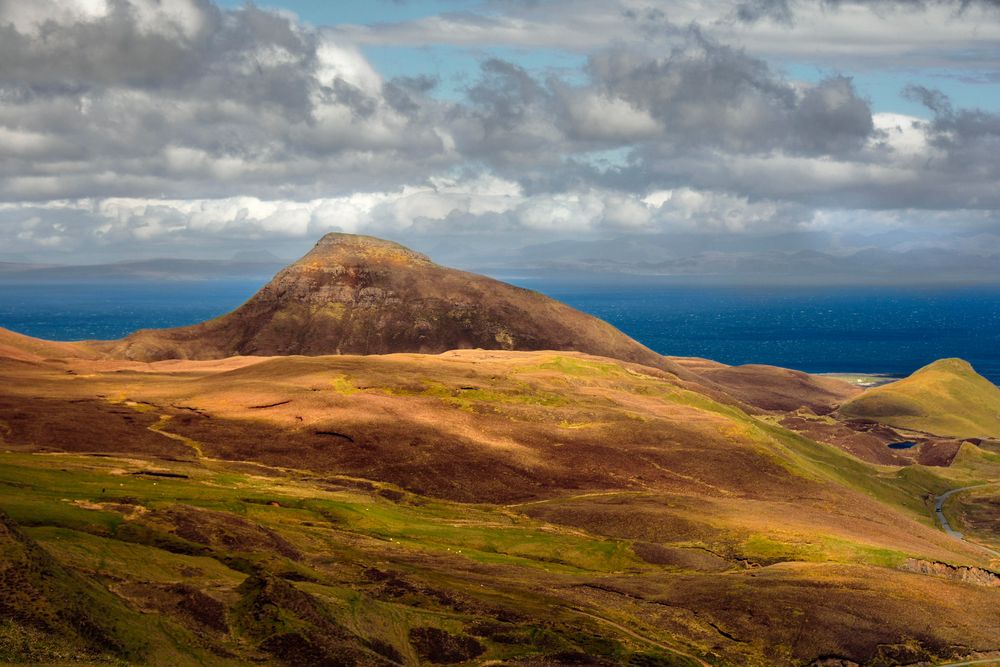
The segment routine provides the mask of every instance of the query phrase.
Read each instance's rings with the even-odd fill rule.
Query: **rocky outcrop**
[[[940,577],[986,587],[1000,587],[1000,575],[986,569],[964,566],[954,566],[944,563],[909,558],[902,564],[901,569],[912,572]]]

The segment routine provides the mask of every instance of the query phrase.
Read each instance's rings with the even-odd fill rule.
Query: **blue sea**
[[[757,287],[751,288],[638,284],[600,285],[523,279],[511,281],[540,291],[608,321],[656,351],[670,355],[706,357],[730,364],[765,363],[815,372],[863,372],[903,376],[938,358],[956,356],[968,360],[981,373],[1000,385],[1000,287],[918,289],[890,287],[838,288]],[[140,329],[192,324],[228,312],[249,298],[263,283],[246,279],[158,283],[0,284],[0,326],[33,336],[55,340],[114,339]]]

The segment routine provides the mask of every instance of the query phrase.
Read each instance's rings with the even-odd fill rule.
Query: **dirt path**
[[[986,483],[952,489],[936,497],[935,502],[935,515],[939,523],[946,534],[956,539],[962,540],[972,545],[984,550],[994,556],[1000,558],[1000,552],[971,541],[967,540],[961,532],[954,530],[943,511],[943,507],[948,498],[957,493],[971,489],[980,488],[992,485],[994,483]]]
[[[584,498],[605,496],[628,495],[638,495],[646,492],[640,491],[617,490],[615,491],[595,492],[536,500],[503,505],[507,508],[514,508],[563,501],[570,501]]]
[[[164,430],[164,428],[171,418],[171,415],[161,414],[158,422],[146,428],[147,429],[162,436],[178,441],[193,450],[197,458],[203,458],[204,455],[198,442],[187,437]]]

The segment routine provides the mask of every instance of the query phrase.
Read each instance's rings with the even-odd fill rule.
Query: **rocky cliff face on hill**
[[[425,256],[394,243],[370,237],[328,233],[305,257],[280,272],[270,283],[234,312],[202,324],[174,329],[141,331],[107,347],[111,355],[136,360],[205,359],[239,355],[273,355],[380,354],[402,352],[433,353],[465,348],[516,350],[573,350],[675,370],[676,366],[606,323],[538,293],[484,277],[439,266]]]

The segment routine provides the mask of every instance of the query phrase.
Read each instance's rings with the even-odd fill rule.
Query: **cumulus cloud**
[[[943,93],[920,86],[910,86],[907,93],[922,102],[933,114],[933,118],[927,126],[927,140],[944,162],[941,166],[955,180],[966,186],[987,188],[990,182],[995,184],[1000,178],[1000,113],[986,111],[981,109],[955,109],[948,98]]]
[[[622,49],[609,50],[591,57],[589,68],[598,87],[608,95],[647,112],[663,129],[662,136],[672,146],[714,146],[737,153],[783,150],[795,153],[818,154],[842,154],[856,150],[871,136],[873,129],[869,104],[857,95],[850,80],[844,77],[831,77],[814,86],[795,86],[774,73],[765,62],[732,48],[715,44],[695,33],[684,48],[676,48],[664,58],[651,58]]]
[[[319,33],[278,14],[248,6],[236,11],[223,11],[206,1],[191,0],[163,3],[134,0],[110,0],[106,3],[60,3],[64,11],[24,10],[21,2],[0,3],[0,132],[10,140],[0,167],[0,197],[28,199],[88,196],[143,195],[208,196],[230,194],[251,188],[274,195],[284,190],[307,192],[322,180],[324,189],[350,190],[379,181],[393,186],[413,173],[399,174],[399,161],[429,169],[448,163],[444,132],[424,116],[424,107],[409,100],[420,92],[397,86],[386,96],[386,83],[352,45],[332,43]]]
[[[0,231],[8,254],[111,256],[141,248],[145,254],[220,253],[229,246],[264,241],[297,247],[327,230],[362,232],[415,240],[456,238],[484,249],[570,237],[671,233],[755,235],[806,231],[831,220],[918,221],[913,224],[961,226],[961,219],[976,220],[978,234],[991,235],[1000,205],[1000,121],[994,111],[960,108],[941,92],[913,85],[907,94],[927,108],[926,118],[878,111],[847,75],[835,73],[812,83],[793,79],[770,56],[809,52],[847,58],[852,47],[867,58],[946,63],[959,43],[970,61],[982,65],[978,52],[1000,44],[994,3],[757,1],[667,3],[639,0],[488,3],[489,12],[450,13],[409,22],[369,26],[315,27],[252,4],[230,11],[205,0],[40,0],[30,3],[0,0]],[[439,95],[433,75],[387,78],[364,56],[365,45],[426,43],[567,48],[585,56],[586,65],[569,75],[545,74],[494,54],[484,57],[459,94]],[[939,22],[936,39],[919,27]],[[947,224],[924,213],[948,211]]]

